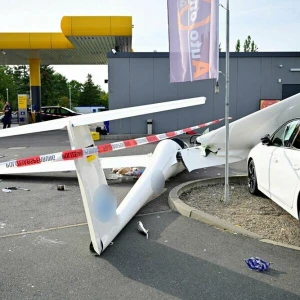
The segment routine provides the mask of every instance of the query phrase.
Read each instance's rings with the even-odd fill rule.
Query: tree
[[[100,87],[95,85],[92,79],[92,75],[88,73],[86,82],[83,85],[83,89],[80,95],[78,105],[83,106],[92,106],[99,105],[101,93]]]
[[[251,36],[249,35],[245,41],[244,44],[244,52],[257,52],[258,48],[255,43],[255,42],[251,40]]]
[[[109,108],[109,100],[108,93],[103,92],[100,98],[100,105],[102,106],[106,106],[104,107]]]
[[[14,66],[13,69],[13,73],[12,75],[15,86],[15,87],[17,94],[29,94],[30,92],[30,86],[29,71],[29,67],[24,65],[20,65],[22,66]]]
[[[10,74],[11,70],[11,68],[6,66],[0,66],[0,98],[1,104],[4,104],[7,99],[7,93],[8,95],[8,99],[11,103],[13,107],[13,111],[17,109],[17,94],[14,83],[13,78]],[[3,106],[1,108],[0,106],[0,110],[2,110]]]
[[[244,52],[257,52],[258,50],[258,48],[254,41],[252,41],[251,37],[249,34],[247,38],[246,38],[243,46]],[[240,39],[238,39],[236,43],[235,50],[235,52],[240,52],[241,44]]]
[[[238,39],[235,47],[235,52],[240,52],[240,39]]]
[[[42,106],[49,105],[56,105],[58,104],[61,97],[68,97],[68,85],[66,77],[60,74],[61,73],[56,73],[53,68],[47,65],[43,65],[45,66],[41,66],[41,94]]]
[[[243,45],[244,49],[244,52],[250,52],[251,41],[251,37],[249,36],[248,36],[244,43],[244,47]]]
[[[73,80],[69,82],[67,81],[66,77],[59,73],[55,72],[51,66],[45,65],[40,67],[41,85],[41,92],[42,106],[49,105],[59,105],[69,107],[70,103],[70,91],[71,95],[72,106],[83,105],[104,106],[108,108],[108,94],[102,90],[100,86],[94,84],[92,80],[92,76],[88,73],[86,82],[83,84],[77,81]],[[30,94],[29,71],[29,67],[24,65],[10,67],[10,66],[0,66],[0,111],[4,104],[7,98],[7,93],[8,91],[9,99],[15,111],[18,107],[17,98],[17,94]]]
[[[72,89],[71,90],[71,95],[72,107],[73,107],[78,105],[80,96],[83,89],[83,84],[75,80],[71,80],[68,84],[68,88]]]
[[[254,42],[255,41],[252,41],[251,46],[251,52],[257,52],[258,51],[258,47],[257,46]]]
[[[68,87],[67,78],[61,74],[55,72],[53,75],[53,87],[54,85],[53,95],[55,100],[59,101],[60,98],[64,97],[68,97],[69,91]]]
[[[58,103],[55,103],[53,93],[53,76],[54,72],[53,68],[47,65],[43,65],[40,69],[41,83],[41,98],[42,106],[49,105],[55,105]]]
[[[70,105],[69,98],[65,96],[64,96],[60,98],[58,104],[60,106],[69,108]]]

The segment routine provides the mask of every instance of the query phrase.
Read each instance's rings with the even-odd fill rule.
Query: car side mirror
[[[270,145],[271,141],[270,135],[269,134],[265,135],[265,136],[261,138],[261,141],[263,145]]]

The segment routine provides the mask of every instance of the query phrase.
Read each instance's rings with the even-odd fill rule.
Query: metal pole
[[[71,105],[72,107],[71,102],[71,86],[69,86],[69,105],[71,110]]]
[[[6,102],[7,101],[9,101],[9,99],[8,88],[6,88],[7,98]]]
[[[229,149],[229,98],[229,18],[230,14],[229,7],[229,0],[227,0],[226,15],[226,72],[225,101],[225,118],[226,140],[226,146],[225,173],[225,190],[224,201],[226,205],[229,201]]]

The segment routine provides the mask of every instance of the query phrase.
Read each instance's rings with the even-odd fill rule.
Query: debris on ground
[[[58,191],[62,191],[65,190],[65,185],[57,185],[57,189]]]
[[[147,228],[146,230],[142,222],[140,221],[138,221],[137,224],[137,230],[141,233],[147,236],[146,237],[148,240],[148,234],[149,230]]]
[[[138,169],[140,168],[134,167],[124,167],[120,168],[116,168],[112,169],[112,173],[114,173],[120,175],[135,176],[133,175],[137,176],[139,174],[141,175],[143,172],[143,170]]]
[[[116,168],[112,169],[112,173],[114,173],[120,175],[125,175],[127,173],[134,172],[132,171],[137,171],[138,169],[139,168],[127,167],[124,167],[120,168]]]
[[[3,187],[2,192],[9,193],[12,191],[5,188],[4,189]]]
[[[116,168],[112,169],[111,174],[109,174],[106,178],[111,180],[116,179],[122,178],[124,176],[133,177],[131,178],[137,179],[143,174],[144,170],[136,167],[124,167],[120,168]]]
[[[118,175],[113,173],[109,174],[106,176],[107,181],[108,180],[116,180],[122,177],[122,175]]]
[[[128,172],[123,175],[127,176],[134,176],[139,178],[142,174],[143,174],[144,170],[140,170],[139,169],[135,170],[131,171],[133,172]]]
[[[4,189],[13,190],[18,190],[31,191],[29,189],[21,187],[7,187]]]
[[[252,257],[248,259],[245,259],[245,261],[248,266],[251,270],[260,271],[258,272],[267,271],[269,269],[270,265],[271,264],[263,260],[258,257]]]

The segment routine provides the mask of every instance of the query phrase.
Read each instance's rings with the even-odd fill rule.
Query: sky
[[[1,13],[0,32],[61,32],[60,23],[63,16],[132,16],[134,25],[133,34],[133,48],[135,52],[168,52],[167,0],[153,0],[149,1],[141,0],[39,0],[9,0],[1,3]],[[234,51],[237,39],[241,39],[241,46],[249,34],[258,47],[258,51],[300,51],[300,42],[299,35],[300,23],[299,19],[300,5],[300,0],[230,0],[230,51]],[[88,73],[92,74],[94,83],[101,86],[101,88],[107,91],[107,84],[103,83],[107,76],[107,66],[88,66],[54,66],[55,71],[59,72],[70,80],[76,80],[83,83]],[[223,51],[225,51],[226,43],[226,10],[220,7],[219,12],[220,17],[219,26],[219,37]],[[220,0],[220,4],[226,5],[227,1]]]

